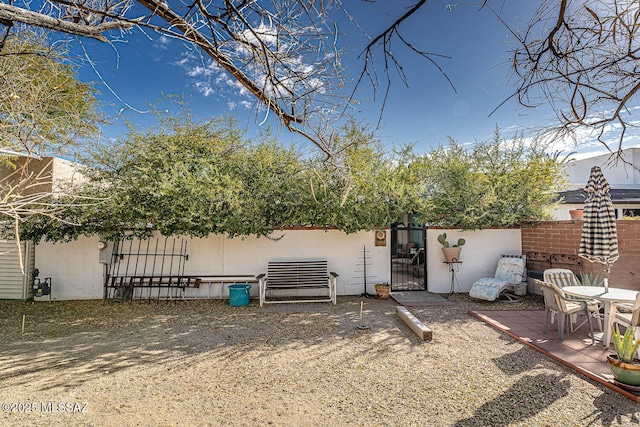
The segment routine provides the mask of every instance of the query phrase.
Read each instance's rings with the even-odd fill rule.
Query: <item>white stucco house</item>
[[[622,218],[626,216],[640,217],[640,172],[631,165],[640,166],[640,148],[630,148],[623,151],[624,157],[628,164],[619,161],[611,163],[609,154],[604,154],[578,160],[569,161],[566,165],[566,171],[568,175],[569,189],[560,193],[564,200],[555,213],[555,219],[560,220],[571,219],[570,211],[576,209],[582,209],[584,205],[585,194],[583,190],[593,166],[599,166],[611,187],[610,195],[618,218]]]
[[[34,195],[62,191],[65,186],[84,179],[76,164],[67,160],[55,157],[45,157],[41,158],[23,158],[15,168],[0,162],[0,178],[3,184],[3,188],[12,188],[24,195]],[[32,294],[32,272],[36,263],[34,245],[23,241],[17,244],[15,240],[0,240],[0,299],[28,299]]]

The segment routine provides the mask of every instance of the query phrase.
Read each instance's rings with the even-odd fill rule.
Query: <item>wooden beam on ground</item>
[[[423,340],[428,341],[432,340],[432,330],[427,327],[412,314],[406,307],[402,306],[398,306],[396,309],[396,314],[417,334],[419,338]]]

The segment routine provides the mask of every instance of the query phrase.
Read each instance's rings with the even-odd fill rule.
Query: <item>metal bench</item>
[[[271,303],[316,302],[330,302],[336,305],[336,287],[338,274],[332,272],[328,273],[327,260],[296,260],[292,261],[269,261],[267,274],[261,274],[256,277],[259,281],[260,299],[260,305]],[[308,290],[321,289],[326,290],[327,295],[308,295]],[[291,295],[291,290],[302,291],[303,295]]]

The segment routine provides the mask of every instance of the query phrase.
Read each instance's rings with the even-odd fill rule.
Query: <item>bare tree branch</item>
[[[80,36],[93,38],[105,42],[109,40],[101,33],[115,29],[127,29],[132,27],[133,23],[118,21],[113,21],[105,22],[95,25],[88,25],[66,21],[43,14],[19,8],[8,4],[0,3],[0,23],[6,24],[14,22],[20,22],[29,25],[50,29]]]
[[[517,97],[523,105],[532,106],[547,104],[553,108],[558,118],[560,128],[567,132],[572,132],[580,128],[596,130],[599,142],[612,153],[622,153],[623,142],[629,128],[638,128],[639,124],[630,107],[638,103],[640,59],[637,32],[640,25],[640,12],[637,1],[619,0],[593,0],[578,2],[544,0],[532,20],[528,23],[526,31],[517,38],[520,44],[513,52],[513,67]],[[617,149],[612,150],[610,136],[613,129],[617,135]]]
[[[350,87],[345,85],[347,76],[340,57],[342,48],[337,41],[338,31],[333,14],[348,13],[342,3],[323,0],[267,0],[263,1],[195,0],[184,2],[172,0],[47,0],[37,5],[24,0],[11,6],[36,15],[38,19],[20,21],[75,34],[107,40],[103,33],[106,28],[126,29],[136,25],[191,42],[250,93],[258,103],[256,114],[274,113],[286,128],[312,142],[329,158],[341,150],[331,131],[327,132],[327,123],[333,123],[356,101]],[[397,40],[412,51],[432,62],[446,76],[435,60],[439,55],[422,51],[399,33],[399,26],[424,5],[427,0],[418,0],[409,10],[393,22],[384,33],[377,37],[366,48],[365,68],[359,80],[368,75],[377,84],[373,58],[374,49],[380,48],[385,61],[386,87],[385,99],[389,92],[392,80],[390,68],[394,68],[397,75],[408,86],[403,64],[391,53],[391,41]],[[144,16],[132,17],[134,4],[142,5],[150,12]],[[16,15],[7,16],[8,22],[18,21]],[[42,20],[42,16],[50,16],[50,21]],[[41,8],[31,11],[34,6]]]
[[[396,38],[413,52],[431,62],[441,73],[455,92],[457,91],[453,83],[434,58],[449,58],[448,56],[422,51],[417,48],[400,34],[400,27],[402,23],[414,15],[426,4],[426,0],[420,0],[413,5],[401,16],[371,40],[360,54],[359,58],[363,59],[363,66],[359,76],[349,98],[353,100],[356,92],[365,78],[372,82],[374,93],[379,85],[374,60],[374,51],[381,46],[384,63],[384,72],[386,80],[381,111],[379,117],[379,123],[382,119],[383,115],[390,89],[391,89],[392,77],[389,64],[393,64],[397,74],[407,88],[409,84],[402,66],[392,53],[391,49],[392,41]]]

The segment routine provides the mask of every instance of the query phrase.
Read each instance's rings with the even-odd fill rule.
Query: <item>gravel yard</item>
[[[452,295],[453,305],[409,307],[411,312],[433,330],[433,342],[421,342],[395,314],[396,302],[340,296],[337,304],[282,304],[259,308],[255,300],[248,307],[231,307],[223,300],[123,304],[88,301],[42,303],[0,302],[0,400],[3,404],[0,426],[447,426],[624,426],[640,424],[640,407],[624,397],[590,381],[466,314],[468,309],[542,309],[541,297],[529,296],[519,304],[473,302],[465,295]],[[357,330],[357,324],[366,324],[370,330]],[[361,300],[364,304],[363,319],[359,318]],[[25,331],[21,332],[24,313]]]

